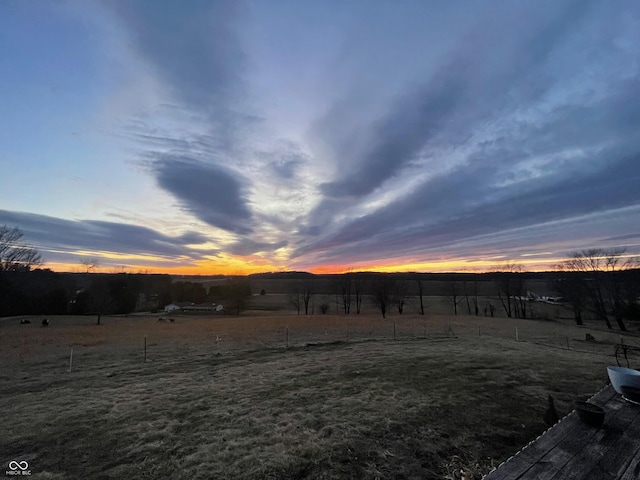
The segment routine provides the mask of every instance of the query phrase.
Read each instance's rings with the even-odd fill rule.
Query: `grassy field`
[[[542,419],[548,393],[553,395],[561,415],[568,412],[574,399],[595,393],[606,384],[606,365],[615,364],[612,353],[619,336],[591,328],[578,328],[568,322],[498,319],[456,316],[396,316],[385,321],[377,316],[247,316],[175,316],[175,322],[158,322],[158,316],[107,317],[96,327],[94,317],[53,317],[49,328],[40,327],[38,317],[29,325],[18,325],[18,319],[0,319],[1,412],[0,460],[5,468],[11,460],[27,460],[34,478],[51,479],[193,478],[292,479],[310,478],[453,479],[463,466],[472,469],[478,478],[545,430]],[[592,333],[598,342],[584,342],[585,333]],[[640,344],[637,337],[628,336],[625,343]],[[69,372],[71,347],[74,361]]]

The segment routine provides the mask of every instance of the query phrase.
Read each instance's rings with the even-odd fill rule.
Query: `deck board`
[[[585,425],[574,411],[568,415],[516,455],[485,476],[485,480],[572,480],[628,480],[640,478],[640,406],[629,403],[616,393],[610,385],[592,397],[591,402],[605,409],[605,423],[600,429]]]

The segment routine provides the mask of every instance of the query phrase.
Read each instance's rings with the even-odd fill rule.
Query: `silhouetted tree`
[[[35,269],[33,270],[18,270],[0,271],[0,316],[6,316],[32,314],[67,314],[67,295],[63,276],[50,270]]]
[[[309,305],[312,298],[314,294],[314,289],[313,280],[304,280],[302,283],[302,300],[304,304],[305,310],[305,315],[308,315],[309,311]]]
[[[454,315],[457,315],[457,309],[460,301],[458,287],[455,281],[449,281],[447,287],[448,295],[446,295],[447,299],[453,304]]]
[[[354,296],[356,304],[356,313],[359,314],[361,313],[361,309],[363,298],[365,294],[365,286],[364,282],[361,277],[355,274],[350,274],[353,279],[353,288]]]
[[[99,265],[99,260],[94,257],[83,257],[80,259],[80,263],[83,273],[94,273]]]
[[[226,287],[226,297],[230,306],[236,313],[238,315],[247,308],[251,295],[251,290],[249,280],[245,277],[238,276],[228,279]]]
[[[194,282],[184,282],[180,281],[172,284],[171,290],[172,292],[172,301],[181,302],[204,303],[207,301],[207,294],[206,290],[202,284]],[[219,286],[222,295],[224,295],[225,286]],[[210,292],[215,287],[211,286]]]
[[[559,275],[553,282],[551,287],[561,295],[565,302],[571,305],[575,321],[577,325],[583,325],[583,315],[589,296],[589,291],[587,283],[582,273],[572,271],[564,264],[559,264],[556,269],[560,270]]]
[[[391,284],[392,296],[393,302],[397,309],[399,314],[402,314],[404,309],[408,293],[408,286],[406,281],[401,279],[395,279],[397,280],[392,280]]]
[[[95,277],[91,283],[88,293],[88,307],[89,313],[95,314],[97,317],[97,325],[101,325],[101,317],[110,312],[113,307],[113,301],[111,295],[111,291],[107,276],[103,275],[95,274]]]
[[[505,263],[494,275],[494,283],[498,297],[508,317],[512,319],[514,315],[519,318],[526,318],[527,314],[527,298],[522,267],[514,263]]]
[[[603,320],[608,328],[612,328],[609,315],[613,316],[620,330],[627,331],[624,320],[627,313],[637,301],[637,296],[640,291],[634,287],[635,282],[631,281],[634,277],[633,272],[638,266],[638,260],[633,257],[627,257],[624,249],[607,250],[603,249],[590,249],[572,253],[570,259],[562,263],[560,267],[563,271],[573,273],[568,279],[571,283],[566,288],[570,290],[579,290],[583,288],[587,293],[589,307],[599,319]]]
[[[388,275],[384,274],[372,281],[371,286],[371,294],[374,301],[380,310],[383,318],[386,318],[386,314],[388,307],[392,290],[392,282]]]
[[[423,297],[425,292],[424,291],[424,287],[423,283],[422,278],[418,275],[415,280],[417,285],[420,305],[420,314],[424,316],[424,306]]]
[[[11,228],[4,225],[0,227],[0,271],[29,271],[34,267],[42,264],[42,257],[34,247],[24,241],[22,231],[16,227]]]
[[[111,313],[120,314],[127,314],[134,311],[137,303],[140,288],[137,275],[129,274],[117,274],[109,277],[108,284],[109,291],[111,298]]]
[[[352,298],[352,284],[353,284],[351,275],[347,274],[343,274],[338,277],[335,284],[337,294],[339,299],[339,303],[341,306],[345,314],[349,314],[350,313]]]

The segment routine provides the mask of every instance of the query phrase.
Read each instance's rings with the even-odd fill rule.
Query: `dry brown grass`
[[[396,318],[396,342],[393,338],[393,321],[370,317],[176,317],[176,323],[157,322],[157,317],[104,318],[102,326],[93,325],[95,318],[69,317],[53,318],[51,327],[17,325],[17,320],[0,321],[0,347],[2,367],[0,462],[27,458],[34,479],[201,478],[292,479],[303,478],[454,478],[459,465],[471,466],[479,474],[508,457],[546,428],[542,421],[548,392],[555,396],[559,411],[566,413],[575,397],[590,394],[603,387],[615,337],[596,332],[597,344],[583,343],[584,331],[569,324],[462,317]],[[74,348],[73,372],[67,372],[70,347]],[[143,363],[143,335],[148,341],[148,362]],[[517,324],[521,341],[514,341]],[[290,348],[285,350],[287,328]]]

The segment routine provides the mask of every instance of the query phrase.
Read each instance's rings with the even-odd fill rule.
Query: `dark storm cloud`
[[[78,257],[72,253],[82,250],[156,256],[163,257],[170,261],[179,257],[184,261],[201,259],[205,255],[217,255],[217,250],[195,250],[186,245],[203,244],[209,240],[198,232],[187,232],[182,235],[173,237],[162,234],[152,229],[134,225],[103,221],[89,220],[74,221],[53,217],[28,213],[0,210],[0,224],[19,227],[23,232],[25,240],[43,251],[46,261],[77,262]]]
[[[175,196],[179,201],[182,208],[210,225],[240,234],[246,234],[252,232],[252,216],[243,195],[241,182],[232,174],[218,166],[207,164],[187,158],[168,155],[159,155],[157,159],[151,162],[150,166],[160,186]]]

